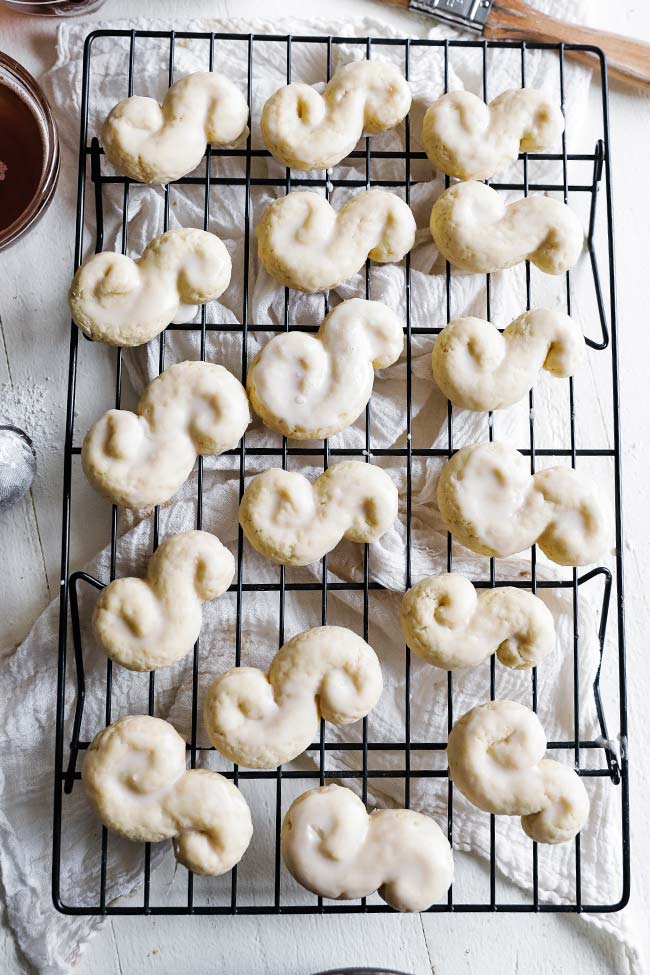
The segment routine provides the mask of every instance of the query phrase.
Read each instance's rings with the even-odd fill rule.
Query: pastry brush
[[[650,45],[636,40],[559,20],[536,10],[523,0],[383,0],[409,10],[428,15],[462,29],[474,31],[491,40],[509,40],[590,45],[602,48],[607,58],[609,76],[626,83],[639,87],[650,87]],[[568,57],[593,65],[594,55],[584,51],[566,51]]]

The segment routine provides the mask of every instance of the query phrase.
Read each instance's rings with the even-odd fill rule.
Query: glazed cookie
[[[472,411],[490,411],[510,406],[522,399],[534,385],[542,368],[557,377],[565,378],[574,375],[586,360],[584,337],[578,324],[568,316],[558,311],[539,309],[525,312],[509,324],[502,333],[489,322],[473,317],[457,319],[449,323],[436,339],[432,355],[434,381],[455,406]]]
[[[73,320],[89,338],[118,346],[139,346],[149,341],[169,325],[186,307],[204,303],[219,297],[229,285],[231,273],[231,261],[227,249],[218,237],[199,229],[177,229],[166,232],[149,243],[139,260],[135,261],[125,255],[112,252],[102,252],[89,257],[76,272],[69,293],[69,303]]]
[[[214,535],[203,531],[188,531],[168,537],[150,558],[145,579],[131,578],[116,579],[103,589],[95,607],[92,620],[94,634],[105,653],[114,661],[131,670],[148,671],[173,664],[191,651],[199,636],[202,622],[202,602],[215,599],[225,593],[233,579],[235,568],[233,556]]]
[[[135,508],[159,504],[171,498],[189,475],[198,455],[220,454],[237,445],[250,421],[248,401],[243,387],[226,369],[216,364],[196,361],[174,364],[148,385],[135,412],[113,409],[104,414],[90,429],[84,440],[81,457],[84,471],[92,485],[118,505]]]
[[[234,143],[246,129],[249,108],[239,89],[222,74],[210,72],[196,72],[175,83],[167,92],[161,107],[154,98],[132,96],[118,103],[111,111],[102,128],[102,141],[106,156],[119,172],[137,181],[152,184],[162,184],[179,179],[197,167],[205,152],[207,142],[218,147]]]
[[[498,192],[483,183],[473,181],[453,185],[436,200],[431,211],[430,228],[433,239],[439,251],[452,265],[469,272],[490,273],[529,260],[545,273],[556,275],[566,272],[577,263],[583,246],[584,234],[580,220],[566,204],[545,196],[530,196],[506,205]]]
[[[567,765],[544,758],[547,744],[543,727],[534,712],[515,702],[504,700],[490,702],[472,709],[457,721],[449,734],[448,759],[450,776],[454,784],[467,799],[483,811],[499,815],[520,816],[524,831],[536,842],[553,844],[572,840],[583,827],[588,817],[590,805],[588,796],[580,777]]]
[[[415,221],[408,205],[398,195],[374,188],[351,198],[337,212],[322,195],[314,192],[293,192],[272,202],[265,210],[257,226],[259,260],[269,274],[282,285],[305,292],[323,291],[340,285],[359,271],[368,258],[379,263],[399,262],[414,245],[416,228]]]
[[[524,88],[505,91],[487,105],[474,94],[461,90],[450,92],[437,99],[428,109],[423,119],[422,142],[428,157],[439,171],[462,180],[479,180],[488,179],[517,159],[520,152],[534,152],[548,149],[557,143],[564,130],[564,118],[560,106],[541,90]]]
[[[333,784],[313,789],[299,796],[291,805],[283,821],[281,839],[283,859],[289,871],[301,885],[320,896],[338,899],[354,899],[368,896],[378,890],[382,899],[399,912],[423,912],[445,895],[453,880],[454,868],[451,848],[441,829],[431,818],[408,809],[381,809],[368,814],[363,803],[352,790]]]
[[[577,471],[567,467],[548,468],[531,475],[529,460],[513,448],[499,442],[462,447],[442,469],[437,490],[437,501],[444,523],[460,543],[475,552],[488,556],[506,557],[521,552],[536,543],[548,558],[559,564],[575,566],[593,563],[606,553],[610,526],[605,503],[594,485]]]
[[[261,554],[275,562],[286,565],[307,565],[321,558],[330,551],[344,538],[354,542],[369,543],[377,541],[394,523],[398,510],[398,492],[388,474],[381,468],[358,461],[345,461],[332,466],[315,480],[313,485],[301,474],[280,469],[269,469],[253,478],[243,494],[239,512],[239,521],[250,544]]]
[[[374,370],[388,366],[398,359],[404,344],[402,325],[394,312],[380,302],[354,298],[337,305],[324,319],[316,336],[297,331],[278,334],[265,345],[254,359],[248,372],[247,391],[253,408],[268,426],[294,439],[302,440],[326,438],[343,430],[357,419],[369,401],[373,389]]]
[[[515,669],[534,668],[553,651],[556,641],[553,617],[546,605],[536,595],[513,586],[482,590],[478,595],[470,580],[455,572],[426,578],[406,592],[401,605],[401,625],[405,641],[412,651],[429,663],[446,670],[476,666],[494,653],[505,666]]]
[[[322,626],[302,632],[285,644],[275,656],[267,674],[257,668],[235,667],[216,679],[208,690],[204,706],[204,721],[207,733],[215,748],[234,763],[253,768],[273,768],[291,761],[306,750],[317,736],[320,717],[336,725],[349,725],[366,716],[376,704],[382,692],[382,674],[375,652],[362,638],[346,628],[335,626]]]
[[[338,69],[321,94],[306,84],[294,83],[279,89],[265,102],[261,118],[262,139],[272,155],[287,166],[306,171],[330,168],[347,156],[355,147],[363,132],[377,134],[396,127],[407,116],[411,103],[411,92],[407,81],[393,64],[379,60],[350,62]]]
[[[176,859],[193,872],[213,876],[224,874],[240,861],[250,842],[253,830],[249,808],[243,796],[235,786],[218,773],[202,769],[186,770],[186,742],[168,722],[146,715],[135,715],[121,718],[100,732],[89,746],[83,766],[82,779],[88,799],[100,821],[109,829],[133,841],[152,842],[173,838]]]

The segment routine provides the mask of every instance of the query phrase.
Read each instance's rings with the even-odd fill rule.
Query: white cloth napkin
[[[0,727],[5,776],[0,824],[0,869],[8,919],[21,950],[39,973],[64,973],[101,919],[57,915],[50,902],[52,766],[58,603],[48,607],[0,674],[1,699],[12,705]],[[405,473],[395,462],[385,464],[400,489],[400,520],[371,551],[370,574],[393,592],[371,594],[369,640],[380,656],[385,682],[383,698],[368,720],[369,741],[399,741],[403,736],[405,691],[402,641],[398,623],[399,600],[405,584]],[[618,830],[618,797],[608,780],[588,779],[591,813],[581,844],[584,903],[608,901],[615,891],[621,868],[610,836]],[[559,647],[539,673],[539,713],[550,740],[573,737],[572,670],[573,619],[570,593],[541,591],[556,619]],[[411,168],[424,181],[413,188],[411,201],[421,233],[412,256],[412,325],[445,324],[445,283],[427,227],[430,207],[442,184],[424,161]],[[99,831],[78,784],[65,800],[61,883],[64,901],[97,903],[99,884]],[[440,463],[413,464],[413,580],[446,569],[446,536],[434,501]],[[226,324],[242,320],[243,191],[220,185],[212,195],[210,228],[224,240],[233,258],[233,281],[222,302],[209,305],[208,321]],[[60,28],[56,65],[45,78],[67,144],[77,144],[84,25]],[[430,380],[430,336],[414,336],[412,349],[413,441],[416,446],[446,446],[446,404]],[[203,525],[234,550],[237,543],[238,459],[222,458],[205,461]],[[414,740],[444,740],[447,726],[446,675],[413,659],[410,733]],[[405,358],[377,376],[371,411],[372,446],[378,448],[405,444]],[[204,607],[199,695],[215,675],[233,664],[236,599],[231,595]],[[94,49],[89,135],[94,135],[110,107],[126,94],[127,48],[100,39]],[[242,663],[266,667],[278,645],[278,597],[246,593],[243,604]],[[585,587],[580,596],[580,737],[591,738],[599,734],[591,687],[598,663],[596,607],[602,591],[594,586],[593,605]],[[94,594],[83,586],[80,600],[87,690],[81,737],[91,738],[104,723],[105,660],[94,644],[88,625]],[[172,721],[182,734],[190,735],[192,668],[189,658],[156,675],[156,714]],[[266,814],[271,795],[250,796],[257,840],[240,867],[258,899],[268,898],[272,875],[272,838]],[[191,24],[188,29],[387,36],[387,27],[375,22],[296,24],[212,21]],[[533,850],[517,822],[501,818],[497,827],[497,864],[504,876],[530,891]],[[574,898],[575,852],[572,844],[539,851],[539,892],[543,902]],[[134,256],[162,229],[164,196],[161,189],[140,188],[130,194],[129,251]],[[285,49],[280,45],[256,45],[252,112],[254,145],[260,145],[258,123],[262,102],[285,80]],[[424,107],[442,92],[442,58],[417,55],[411,59],[412,131],[416,143]],[[117,562],[119,575],[142,573],[152,542],[151,519],[135,514],[123,519]],[[542,380],[535,396],[538,443],[566,442],[567,404],[551,381]],[[456,794],[454,804],[454,848],[489,858],[489,820]],[[276,327],[283,322],[283,294],[251,255],[250,321]],[[132,893],[141,881],[141,866],[130,844],[110,839],[107,900]],[[491,318],[504,325],[522,310],[526,298],[522,268],[492,276]],[[162,96],[166,86],[166,42],[137,43],[138,93]],[[147,710],[147,678],[114,668],[112,717]],[[161,510],[161,537],[195,526],[196,482],[191,478],[171,505]],[[485,314],[485,281],[479,276],[453,274],[451,314]],[[489,697],[488,663],[453,679],[455,716]],[[420,778],[412,781],[410,803],[446,824],[446,780]],[[373,267],[371,293],[404,314],[405,293],[403,267]],[[320,595],[288,594],[285,637],[321,622]],[[574,134],[585,111],[589,72],[566,63],[566,111]],[[203,188],[174,191],[170,225],[203,226]],[[452,52],[449,84],[481,92],[481,64],[475,53],[459,49]],[[497,414],[496,436],[523,448],[528,445],[528,403]],[[207,356],[241,375],[241,345],[236,334],[208,333]],[[362,629],[362,605],[357,594],[330,592],[327,621]],[[629,972],[640,972],[633,936],[619,915],[588,916],[619,942]],[[489,56],[488,96],[521,84],[519,59]],[[158,373],[158,344],[126,353],[125,364],[137,390]],[[294,45],[293,77],[313,84],[323,78],[324,50]],[[361,548],[343,543],[329,558],[331,579],[362,579]],[[218,44],[215,66],[244,87],[246,74],[244,45]],[[557,91],[559,75],[551,60],[533,51],[527,55],[527,84]],[[531,703],[530,676],[497,666],[497,695]],[[454,412],[454,446],[487,439],[486,417]],[[104,190],[105,248],[119,248],[121,191]],[[207,67],[207,48],[177,41],[175,77]],[[166,363],[198,357],[198,336],[177,331],[166,336]],[[323,313],[322,296],[291,295],[290,322],[318,323]],[[155,849],[152,861],[167,885],[160,896],[172,898],[185,873],[174,871],[168,844]],[[404,803],[403,779],[371,780],[369,802],[377,804]],[[539,305],[563,302],[562,284],[533,272],[534,303]],[[278,569],[246,550],[244,582],[278,581]],[[454,569],[485,579],[488,561],[466,553],[454,557]],[[256,419],[247,437],[248,447],[277,445],[279,439]],[[329,751],[326,767],[341,770],[360,767],[357,753]],[[363,422],[330,441],[331,446],[365,446]],[[498,577],[530,576],[529,560],[498,562]],[[332,301],[365,294],[362,274],[332,293]],[[105,550],[86,568],[104,582],[109,579],[109,552]],[[253,224],[274,194],[258,187],[251,196]],[[366,55],[362,44],[334,48],[335,64]],[[196,886],[217,902],[229,889],[226,878]],[[398,753],[372,752],[371,768],[397,768]],[[320,580],[321,565],[287,573],[291,580]],[[328,742],[348,740],[361,730],[327,727]],[[437,767],[435,754],[413,752],[412,768]],[[558,578],[561,570],[540,560],[537,578]],[[237,174],[237,162],[218,159],[212,172]],[[248,337],[249,359],[268,336],[256,332]],[[380,161],[372,175],[395,176],[394,162]],[[72,716],[74,679],[68,674],[66,714]],[[285,878],[287,898],[294,902],[305,895]],[[201,763],[223,768],[216,753],[201,753]],[[255,165],[282,176],[285,171],[272,160]],[[375,57],[397,57],[396,48],[377,47]],[[337,167],[337,176],[365,170],[353,165]],[[395,146],[401,137],[387,133],[380,147]],[[247,475],[266,466],[249,456]],[[336,206],[347,196],[339,187],[330,195]],[[562,11],[565,4],[548,0],[545,9]],[[541,164],[536,176],[549,175],[553,164]],[[321,469],[302,465],[301,470],[313,478]],[[578,300],[582,272],[573,275]],[[601,420],[594,419],[595,431],[606,437]],[[166,26],[134,21],[128,27]]]

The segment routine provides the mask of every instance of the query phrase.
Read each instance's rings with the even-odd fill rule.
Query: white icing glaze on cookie
[[[320,717],[337,725],[349,725],[366,716],[376,704],[382,692],[382,677],[379,662],[372,648],[360,637],[344,627],[323,626],[304,631],[286,643],[275,656],[267,674],[257,668],[235,667],[215,680],[208,690],[204,706],[204,721],[207,733],[214,746],[233,762],[252,768],[273,768],[291,761],[306,750],[317,736]]]
[[[488,179],[516,160],[520,152],[534,152],[549,149],[558,142],[564,130],[564,117],[560,107],[543,91],[529,88],[504,91],[488,105],[474,94],[461,90],[450,92],[437,99],[425,113],[422,131],[422,142],[429,159],[439,171],[462,180],[479,180]]]
[[[509,324],[503,333],[489,322],[473,317],[461,318],[450,322],[441,332],[435,343],[432,355],[433,374],[437,385],[455,406],[474,411],[490,411],[510,406],[522,399],[534,385],[542,368],[557,377],[573,376],[586,360],[584,337],[578,324],[568,316],[558,311],[538,309],[525,312]]]
[[[322,94],[306,84],[294,83],[278,89],[265,103],[261,118],[261,126],[264,143],[273,156],[288,166],[301,170],[316,170],[332,167],[353,151],[363,132],[377,134],[395,127],[406,117],[411,104],[411,93],[408,83],[395,65],[381,60],[350,62],[338,69]]]
[[[532,711],[518,703],[502,699],[473,708],[457,721],[449,735],[448,750],[449,771],[454,784],[470,802],[487,812],[499,815],[520,816],[524,830],[531,839],[541,843],[560,843],[573,839],[585,824],[589,813],[589,799],[582,781],[572,768],[544,758],[546,750],[546,737],[540,721]]]
[[[239,520],[248,541],[262,555],[280,564],[307,565],[321,558],[335,547],[342,538],[361,543],[375,543],[392,525],[398,513],[398,492],[388,474],[382,468],[356,461],[345,461],[332,466],[315,480],[314,484],[299,473],[280,469],[270,469],[254,477],[246,489],[240,505]]]
[[[175,83],[167,92],[161,107],[155,99],[135,95],[121,101],[112,109],[103,125],[101,136],[106,156],[119,172],[137,181],[152,184],[162,184],[179,179],[197,167],[205,152],[207,143],[218,146],[234,143],[246,129],[248,108],[245,98],[236,86],[221,74],[212,72],[196,72]]]
[[[586,565],[597,561],[606,553],[610,529],[610,520],[605,503],[595,485],[577,471],[567,467],[548,468],[531,475],[529,460],[513,448],[497,442],[461,448],[442,469],[437,490],[438,505],[445,525],[461,543],[479,554],[502,557],[518,553],[536,543],[551,560],[563,565]]]
[[[112,660],[133,671],[148,671],[173,664],[191,651],[199,636],[202,622],[202,602],[214,599],[224,594],[232,581],[235,570],[234,558],[215,535],[202,531],[187,531],[166,538],[149,560],[145,579],[131,577],[116,579],[103,589],[95,607],[92,620],[94,635],[105,652]]]
[[[102,252],[89,257],[76,272],[69,293],[69,305],[74,321],[89,338],[114,345],[137,346],[147,343],[177,318],[181,309],[210,301],[219,297],[229,285],[231,273],[231,260],[225,245],[214,235],[198,229],[175,229],[151,240],[138,261],[114,252]]]
[[[583,247],[584,233],[580,220],[566,204],[545,196],[530,196],[506,205],[498,192],[485,184],[473,181],[453,185],[436,200],[431,211],[430,228],[433,239],[440,253],[453,265],[463,270],[478,273],[488,273],[513,266],[528,259],[545,273],[556,275],[571,269],[577,262]]]
[[[368,896],[378,890],[381,897],[398,911],[416,912],[425,910],[444,896],[452,883],[454,870],[452,854],[448,841],[436,823],[428,817],[409,809],[382,809],[368,814],[364,805],[352,790],[334,784],[310,790],[294,800],[284,819],[281,834],[283,859],[291,874],[307,889],[324,897],[339,899],[354,899]]]
[[[109,829],[133,841],[156,842],[173,838],[176,859],[193,872],[215,876],[228,872],[241,859],[249,844],[253,830],[249,808],[243,796],[233,784],[217,773],[202,769],[186,770],[186,742],[169,723],[147,715],[133,715],[121,718],[100,732],[89,746],[83,766],[82,779],[88,799],[101,822]]]
[[[247,389],[251,404],[267,425],[289,437],[301,440],[326,438],[343,430],[357,419],[369,401],[373,389],[374,370],[388,366],[398,359],[404,344],[402,325],[395,313],[382,303],[355,298],[337,305],[324,319],[316,336],[297,331],[279,334],[270,340],[255,357],[248,372]]]
[[[368,258],[379,263],[398,262],[414,246],[416,227],[410,207],[394,193],[374,189],[358,194],[336,211],[322,195],[312,192],[293,192],[276,200],[266,208],[257,226],[259,259],[266,270],[280,284],[306,292],[317,292],[336,287],[352,277],[364,264]]]
[[[169,499],[189,476],[198,455],[220,454],[237,445],[250,421],[248,402],[243,386],[224,368],[214,363],[189,361],[172,365],[147,387],[134,413],[124,410],[109,410],[90,429],[84,440],[81,456],[84,472],[95,488],[117,504],[132,508],[158,504]]]
[[[412,651],[429,663],[446,670],[476,666],[494,653],[503,665],[516,669],[534,668],[554,650],[556,640],[553,616],[542,600],[526,590],[513,587],[502,587],[477,591],[468,579],[456,572],[427,577],[406,592],[401,605],[401,625],[405,641]]]

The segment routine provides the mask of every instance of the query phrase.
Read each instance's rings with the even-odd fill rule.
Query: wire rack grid
[[[136,92],[137,45],[150,38],[168,41],[168,83],[173,84],[176,42],[208,42],[210,70],[218,70],[214,46],[221,41],[240,43],[247,65],[247,95],[252,105],[254,50],[268,43],[286,46],[287,84],[292,80],[292,44],[319,45],[324,51],[329,79],[336,44],[363,44],[368,59],[387,46],[401,50],[406,78],[414,55],[443,59],[444,90],[448,89],[450,56],[455,48],[474,48],[482,60],[483,97],[488,98],[488,59],[509,50],[520,58],[522,87],[526,84],[527,51],[544,51],[557,60],[563,109],[565,91],[565,53],[575,49],[592,53],[600,71],[602,134],[592,153],[569,153],[565,133],[561,153],[521,155],[523,179],[515,183],[490,183],[497,190],[560,192],[566,201],[580,193],[590,200],[587,242],[601,335],[585,340],[595,355],[609,355],[613,441],[611,448],[578,447],[575,420],[577,409],[573,379],[568,380],[570,448],[537,448],[533,390],[529,395],[529,445],[519,449],[529,457],[532,474],[540,457],[565,457],[574,468],[579,457],[604,458],[611,464],[616,522],[616,554],[614,571],[602,566],[558,580],[537,579],[536,549],[531,550],[530,579],[499,580],[492,558],[488,578],[475,580],[478,588],[499,585],[570,590],[573,606],[573,735],[569,740],[549,741],[549,750],[569,750],[579,775],[605,780],[616,793],[620,807],[620,833],[609,838],[620,858],[620,888],[608,903],[585,903],[582,896],[580,835],[575,840],[575,899],[561,903],[540,898],[537,844],[531,843],[530,896],[518,901],[497,898],[496,817],[490,816],[489,896],[481,900],[459,901],[451,887],[446,902],[432,906],[431,911],[599,912],[621,910],[629,896],[629,811],[623,603],[621,494],[615,280],[606,61],[601,51],[593,47],[482,41],[204,33],[99,30],[87,37],[84,54],[75,261],[76,269],[83,258],[85,225],[94,218],[96,252],[104,248],[103,191],[111,182],[122,187],[122,253],[127,252],[129,201],[134,184],[126,178],[103,173],[100,141],[88,131],[93,47],[99,37],[129,43],[128,95]],[[73,324],[70,335],[69,378],[65,447],[53,835],[53,900],[58,910],[70,914],[111,914],[338,913],[391,911],[386,904],[365,901],[292,903],[282,896],[280,841],[284,783],[293,778],[306,779],[307,786],[341,776],[359,779],[362,798],[367,801],[369,779],[402,778],[404,805],[409,806],[412,780],[419,776],[439,777],[447,791],[447,836],[454,845],[454,790],[445,768],[412,768],[412,754],[444,752],[447,741],[416,741],[411,738],[411,654],[405,647],[405,734],[401,741],[369,741],[366,718],[361,742],[328,743],[325,724],[309,750],[317,763],[313,771],[232,769],[224,773],[236,782],[247,779],[275,782],[273,894],[268,903],[241,903],[237,867],[232,871],[229,902],[225,904],[197,903],[192,872],[187,872],[186,894],[182,903],[151,903],[151,846],[144,844],[141,903],[107,903],[109,834],[102,828],[100,884],[94,904],[68,903],[62,894],[62,837],[65,797],[78,787],[80,755],[90,744],[80,736],[85,697],[84,651],[79,606],[79,585],[99,590],[106,583],[85,572],[70,572],[70,541],[73,528],[72,482],[81,449],[74,436],[79,333]],[[252,147],[250,133],[244,149],[205,149],[204,174],[184,177],[177,184],[203,186],[204,230],[209,227],[212,188],[224,184],[243,186],[245,230],[241,322],[236,328],[242,340],[241,379],[246,384],[248,334],[271,330],[250,320],[251,192],[254,186],[272,186],[287,192],[306,183],[328,196],[332,185],[365,188],[383,184],[411,199],[413,161],[426,156],[411,148],[411,122],[406,117],[404,151],[378,151],[367,138],[351,156],[365,164],[365,175],[357,180],[303,179],[287,170],[282,180],[253,176],[253,161],[269,153]],[[442,328],[412,321],[410,256],[405,258],[406,446],[378,449],[372,444],[372,400],[365,412],[365,449],[295,447],[284,438],[279,448],[247,446],[246,435],[234,453],[239,459],[239,493],[244,491],[247,456],[267,454],[286,468],[290,457],[311,458],[325,469],[333,456],[353,456],[370,463],[372,457],[389,456],[406,469],[405,587],[412,585],[412,480],[414,459],[448,459],[454,452],[454,414],[448,405],[446,446],[417,448],[412,439],[411,355],[413,335],[436,336]],[[619,655],[614,662],[619,750],[610,739],[600,692],[600,666],[592,689],[601,733],[594,741],[581,738],[579,715],[580,679],[578,596],[580,588],[595,580],[602,585],[599,639],[601,662],[608,623],[613,625]],[[327,623],[329,591],[359,592],[363,602],[363,637],[369,637],[369,594],[384,587],[372,579],[365,545],[362,583],[331,581],[325,556],[321,583],[289,582],[281,566],[277,584],[258,584],[244,580],[244,541],[239,528],[235,584],[237,619],[233,662],[239,666],[242,650],[242,607],[247,594],[269,589],[279,594],[278,646],[284,642],[286,593],[321,592],[321,623]],[[605,194],[606,226],[607,295],[603,294],[594,230],[600,188]],[[190,766],[196,766],[200,653],[198,641],[193,656],[191,737],[187,744]],[[343,772],[327,768],[327,751],[344,748],[361,752],[361,768]],[[534,159],[558,161],[563,178],[559,183],[529,181],[529,166]],[[387,181],[372,178],[372,163],[382,157],[403,163],[403,179]],[[206,358],[206,333],[222,326],[207,323],[203,305],[200,323],[171,325],[168,330],[193,330],[199,334],[201,360]],[[242,177],[214,175],[214,162],[227,157],[243,157],[245,169]],[[400,768],[372,768],[372,756],[378,749],[403,756]],[[118,530],[117,509],[112,506],[110,540],[110,579],[115,578]],[[203,526],[203,459],[198,458],[196,528]],[[115,350],[115,407],[121,406],[123,372],[122,349]],[[569,163],[591,164],[592,179],[579,183],[569,182]],[[111,723],[112,662],[108,660],[105,677],[105,722]],[[446,686],[447,728],[454,722],[454,678],[450,671]],[[291,321],[289,289],[284,290],[284,327],[316,331],[316,326],[299,326]],[[156,709],[156,674],[149,674],[148,713]],[[446,321],[451,318],[451,268],[446,263]],[[164,187],[164,230],[169,227],[171,184]],[[495,659],[491,657],[488,696],[496,698]],[[154,549],[160,541],[160,511],[152,514]],[[531,671],[530,706],[537,708],[537,672]],[[86,211],[88,174],[94,189],[94,213]],[[159,336],[159,372],[165,368],[165,331]],[[526,263],[526,308],[531,308],[531,267]],[[571,313],[571,274],[566,273],[565,308]],[[452,536],[447,537],[447,571],[453,571]],[[71,681],[75,692],[74,708],[66,707],[66,690]],[[365,295],[371,294],[371,266],[366,262]],[[73,677],[69,674],[69,628],[72,634]],[[488,274],[486,318],[490,319],[491,282]],[[585,755],[601,755],[600,762],[585,762]],[[493,440],[492,415],[488,417],[488,439]],[[608,612],[613,593],[615,614]]]

